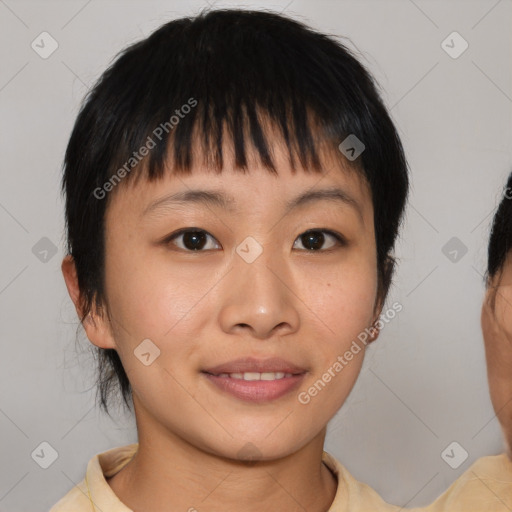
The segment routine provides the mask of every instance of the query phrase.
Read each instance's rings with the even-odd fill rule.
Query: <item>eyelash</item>
[[[317,250],[305,249],[297,249],[302,251],[312,253],[329,252],[348,245],[347,241],[344,236],[337,232],[327,229],[316,228],[307,230],[299,235],[296,240],[299,240],[303,236],[310,233],[322,233],[331,236],[335,241],[335,246],[324,249]],[[205,234],[215,240],[215,238],[205,230],[198,228],[183,228],[170,235],[163,240],[164,245],[169,245],[177,238],[187,233],[196,233]],[[213,250],[211,249],[206,249],[192,250],[185,248],[177,247],[178,250],[191,253],[206,252]]]

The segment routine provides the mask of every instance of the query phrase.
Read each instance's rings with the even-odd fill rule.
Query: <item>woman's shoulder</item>
[[[91,512],[91,504],[88,498],[85,479],[76,485],[66,494],[51,508],[49,512],[79,512],[84,511]]]
[[[379,494],[369,486],[353,477],[349,471],[334,457],[324,451],[322,460],[335,476],[338,483],[336,494],[333,502],[327,512],[344,512],[348,510],[355,512],[366,512],[370,510],[373,512],[397,512],[403,509],[397,506],[392,505],[383,500]]]
[[[499,455],[487,456],[478,459],[440,496],[430,505],[419,510],[423,512],[510,512],[512,508],[512,462],[505,453]]]
[[[85,478],[70,490],[51,508],[49,512],[78,512],[85,511],[89,512],[93,509],[92,504],[98,510],[109,510],[109,512],[129,512],[128,508],[121,503],[108,484],[107,479],[122,469],[129,461],[137,451],[138,443],[116,447],[95,455],[88,463]]]
[[[360,511],[385,512],[408,510],[418,512],[510,512],[512,508],[512,462],[506,454],[483,457],[477,460],[440,496],[431,504],[425,507],[409,509],[392,505],[384,501],[377,492],[367,485],[355,479],[345,467],[332,456],[324,452],[323,461],[336,477],[338,481],[337,491],[333,502],[328,512]]]

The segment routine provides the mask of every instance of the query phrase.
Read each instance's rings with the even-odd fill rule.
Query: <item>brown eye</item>
[[[203,230],[189,229],[184,229],[174,234],[167,239],[167,243],[171,243],[184,251],[205,251],[219,248],[218,244],[212,244],[208,239],[215,240],[212,236]]]
[[[342,236],[329,230],[309,230],[299,236],[294,243],[294,248],[298,248],[297,243],[299,240],[304,249],[311,252],[321,252],[322,248],[324,250],[330,249],[338,245],[344,245],[344,240]],[[328,245],[326,248],[324,245],[327,241]]]

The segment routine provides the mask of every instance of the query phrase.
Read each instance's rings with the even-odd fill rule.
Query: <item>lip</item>
[[[262,373],[267,372],[279,372],[290,373],[296,375],[305,373],[306,369],[298,366],[280,358],[275,358],[259,359],[252,357],[246,357],[237,359],[204,370],[202,371],[208,374],[217,375],[224,373],[233,373],[256,372]]]
[[[204,373],[207,380],[221,390],[237,398],[248,402],[259,403],[270,402],[286,395],[290,393],[298,387],[305,377],[305,373],[301,374],[295,374],[289,377],[284,377],[280,379],[269,381],[262,380],[254,381],[248,381],[226,377],[222,377],[206,373]]]
[[[247,402],[258,403],[270,402],[289,394],[299,386],[305,377],[307,370],[280,358],[261,359],[251,358],[241,358],[202,371],[203,376],[218,389],[236,398]],[[271,380],[247,380],[226,377],[225,374],[246,372],[271,373],[281,372],[289,375],[279,379]]]

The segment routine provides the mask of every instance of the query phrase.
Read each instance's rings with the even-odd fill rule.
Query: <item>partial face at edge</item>
[[[364,348],[328,380],[325,374],[374,320],[377,295],[377,264],[372,202],[369,189],[356,172],[342,171],[339,166],[320,174],[292,173],[284,154],[276,152],[278,177],[257,166],[245,174],[227,169],[220,175],[196,168],[190,176],[177,178],[170,175],[154,183],[142,182],[134,187],[120,187],[106,213],[106,292],[112,324],[110,333],[94,339],[97,345],[117,350],[132,386],[139,428],[162,429],[203,450],[235,459],[248,443],[254,444],[262,458],[271,459],[293,453],[319,434],[346,399],[357,379],[363,360]],[[265,399],[274,384],[265,384],[260,397],[255,384],[250,400],[236,396],[214,383],[207,371],[240,358],[251,358],[262,361],[277,357],[295,368],[293,388],[277,397]],[[193,190],[213,191],[234,199],[224,206],[212,201],[161,202],[158,206],[150,206],[164,197]],[[340,198],[309,199],[287,209],[302,194],[326,190],[340,189]],[[155,346],[161,352],[148,366],[140,358],[140,343],[147,339],[145,362],[153,359]],[[307,391],[320,380],[325,384],[313,395]],[[307,404],[298,400],[300,392],[311,397]],[[314,229],[310,237],[303,234]],[[187,227],[188,233],[177,234]]]
[[[510,254],[505,262],[502,273],[496,277],[487,292],[482,308],[481,322],[485,345],[488,376],[491,398],[493,406],[507,440],[509,453],[512,458],[512,254]],[[494,296],[494,307],[491,307],[490,298]]]

